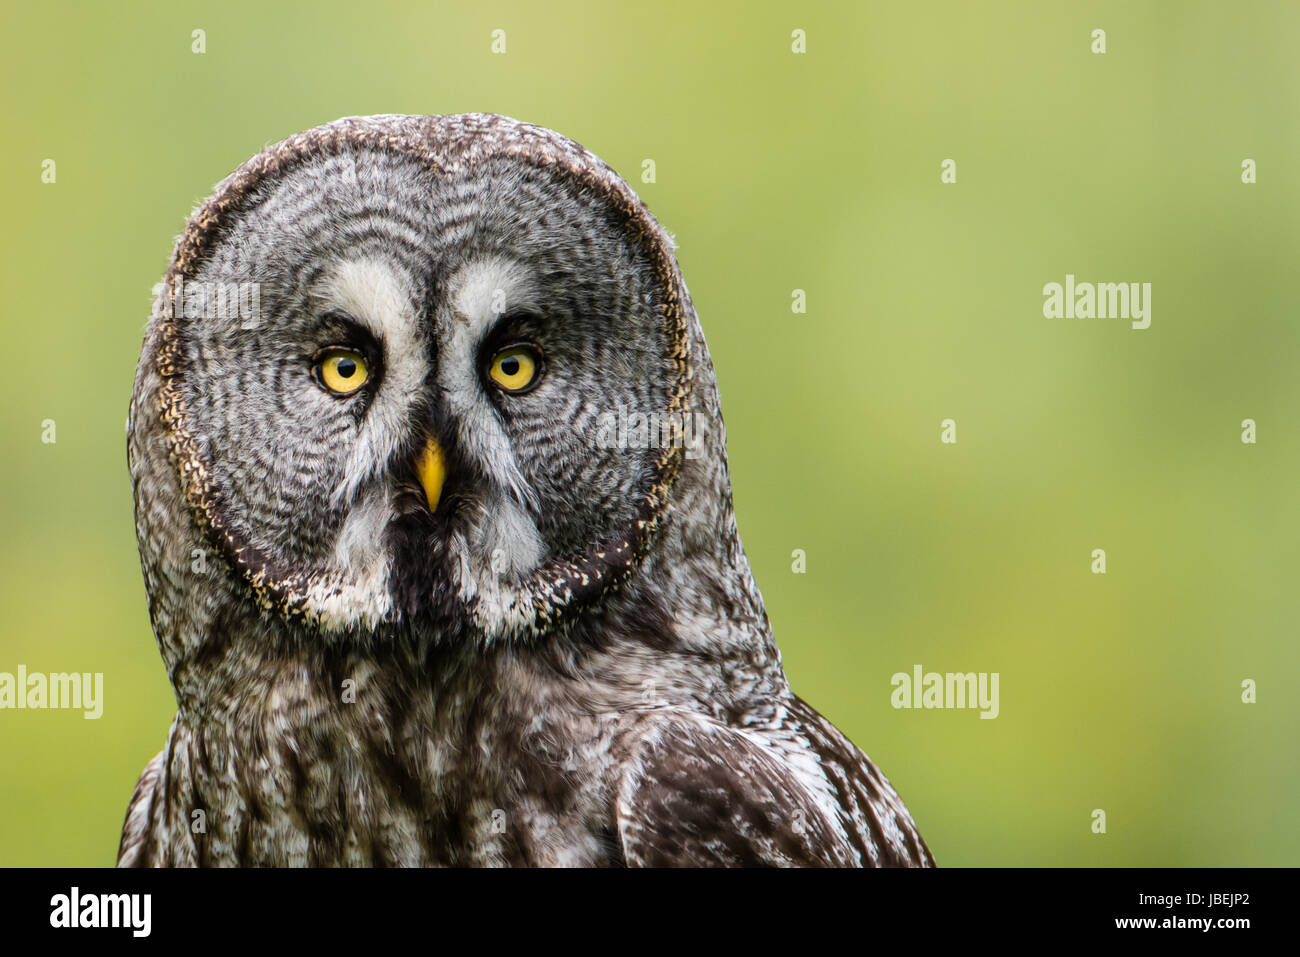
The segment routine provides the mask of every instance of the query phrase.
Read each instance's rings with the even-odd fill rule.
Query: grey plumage
[[[178,712],[164,751],[148,767],[132,799],[118,859],[121,865],[740,864],[916,865],[934,863],[900,799],[868,759],[790,690],[735,524],[715,378],[702,333],[665,233],[619,176],[586,150],[549,131],[494,115],[350,118],[292,137],[245,163],[189,220],[146,333],[128,427],[137,529],[154,631],[177,694]],[[314,376],[313,355],[343,343],[367,357],[373,376],[357,394],[331,395]],[[522,341],[545,368],[533,390],[507,395],[484,378],[485,356]],[[682,441],[595,441],[612,416],[642,413],[703,424]],[[177,314],[178,292],[254,283],[258,309],[231,317]],[[446,482],[440,501],[421,491],[416,461],[426,441],[446,451]]]

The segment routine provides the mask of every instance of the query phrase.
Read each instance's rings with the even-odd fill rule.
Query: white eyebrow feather
[[[363,483],[383,471],[412,427],[413,398],[421,394],[429,371],[424,336],[414,300],[413,284],[394,264],[376,257],[341,260],[327,268],[312,294],[325,306],[343,311],[371,332],[384,349],[383,385],[367,412],[367,426],[361,430],[361,441],[354,443],[344,467],[345,480],[334,490],[333,505],[339,508],[353,501]]]
[[[458,440],[474,457],[486,473],[534,515],[540,510],[538,497],[517,466],[513,450],[497,414],[483,394],[477,363],[479,346],[502,314],[535,309],[539,296],[535,275],[517,262],[500,257],[488,257],[469,262],[454,275],[448,285],[448,339],[438,369],[438,382],[459,426]]]

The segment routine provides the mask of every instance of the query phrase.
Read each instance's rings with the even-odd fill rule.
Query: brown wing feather
[[[866,866],[902,867],[934,867],[935,862],[908,810],[888,780],[865,754],[848,740],[832,723],[797,696],[790,711],[790,718],[815,755],[835,794],[851,841],[862,864]]]
[[[699,717],[681,716],[661,722],[640,741],[625,774],[616,809],[618,830],[629,866],[848,866],[857,859],[847,840],[819,808],[813,795],[776,757],[738,731]]]
[[[152,806],[159,784],[166,751],[155,756],[145,768],[135,788],[128,807],[120,843],[117,861],[117,867],[146,867],[150,865],[153,829]]]

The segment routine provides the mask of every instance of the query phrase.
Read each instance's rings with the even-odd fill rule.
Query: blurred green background
[[[1298,506],[1296,253],[1300,205],[1300,7],[1281,3],[600,4],[174,3],[4,5],[0,39],[5,145],[2,155],[4,347],[11,357],[2,419],[0,671],[104,671],[105,716],[89,722],[78,712],[0,711],[0,864],[110,864],[137,773],[163,745],[175,704],[149,629],[134,540],[123,428],[143,327],[175,235],[212,185],[265,144],[345,114],[497,111],[551,127],[585,144],[625,175],[672,234],[719,372],[740,526],[795,688],[871,754],[903,795],[941,865],[1300,865]],[[1152,282],[1152,325],[1042,318],[1042,286],[1070,272],[1081,280]],[[892,709],[890,675],[912,669],[1001,673],[1001,714]],[[1107,550],[1108,574],[1090,574],[1092,548]],[[939,443],[943,418],[957,420],[957,445]],[[1258,704],[1240,702],[1242,679],[1258,680]],[[1240,442],[1245,417],[1258,421],[1258,445]],[[943,159],[957,160],[958,183],[940,184]],[[808,314],[791,315],[794,288],[807,290]],[[1240,182],[1245,157],[1258,162],[1258,184]],[[1106,810],[1108,834],[1091,833],[1092,809]],[[490,53],[492,30],[506,30],[507,54]],[[41,443],[43,419],[57,420],[57,444]],[[657,183],[640,182],[642,159],[656,160]],[[807,574],[791,573],[792,550],[807,551]],[[1089,52],[1096,28],[1107,30],[1107,54]],[[807,31],[807,54],[791,53],[793,29]],[[41,183],[43,159],[57,161],[57,183]],[[206,30],[206,54],[191,53],[193,29]]]

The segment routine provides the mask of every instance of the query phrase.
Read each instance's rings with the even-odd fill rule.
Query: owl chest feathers
[[[157,768],[156,795],[150,813],[152,863],[203,866],[478,866],[489,865],[598,866],[622,863],[613,809],[620,778],[646,718],[674,703],[666,681],[655,682],[628,668],[624,651],[581,666],[518,649],[488,653],[467,649],[436,656],[433,676],[357,655],[329,663],[320,655],[259,660],[217,709],[181,709]]]

